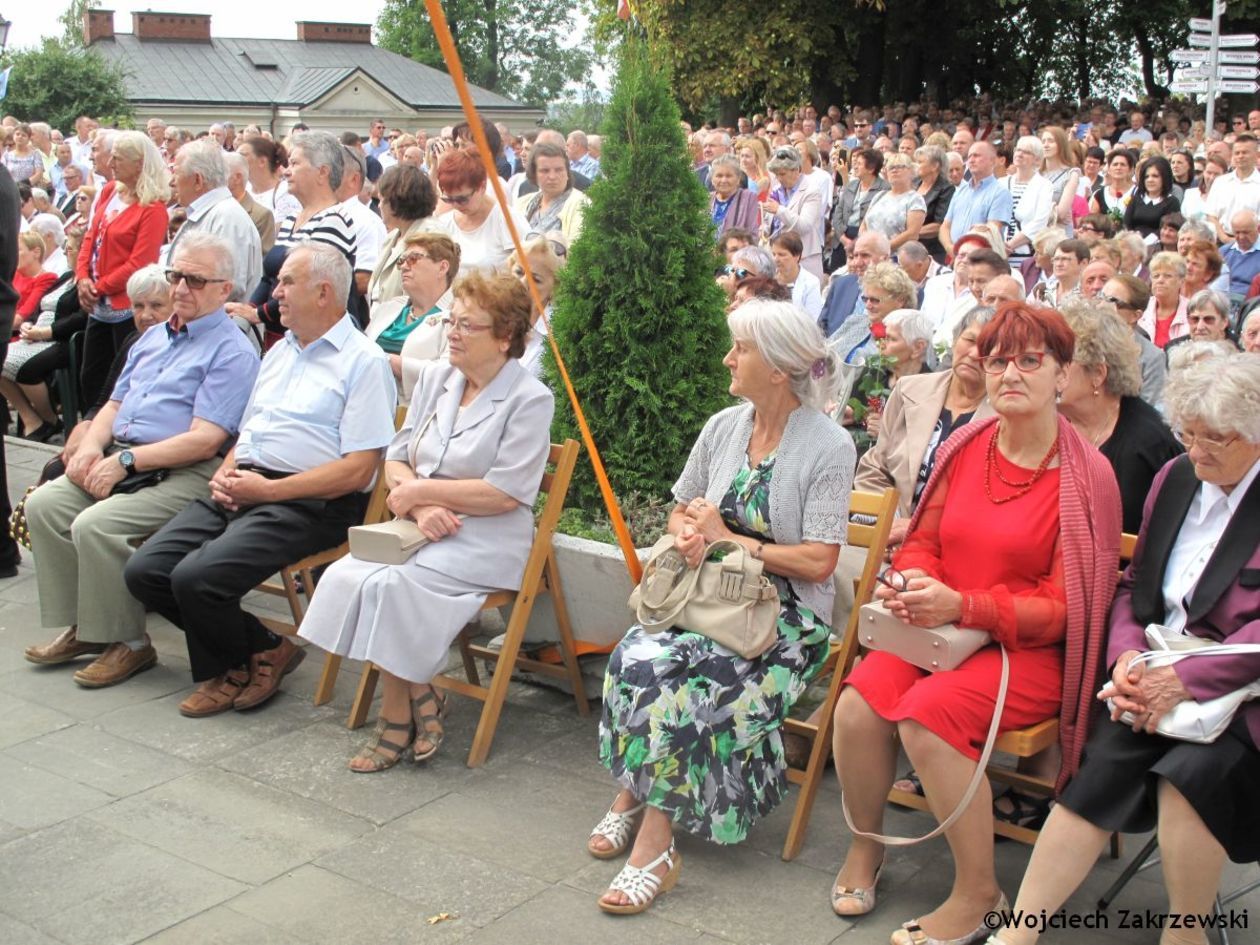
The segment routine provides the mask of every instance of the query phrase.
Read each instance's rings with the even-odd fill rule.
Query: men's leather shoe
[[[178,707],[181,714],[187,717],[198,718],[214,715],[232,709],[236,698],[249,683],[249,673],[243,669],[233,669],[218,677],[202,682]]]
[[[25,658],[31,662],[44,665],[52,665],[68,662],[87,654],[98,655],[106,651],[106,644],[85,642],[77,640],[77,627],[71,626],[49,643],[29,646],[24,651]]]
[[[305,651],[286,637],[278,646],[252,655],[250,663],[250,683],[235,700],[234,707],[238,710],[250,709],[263,704],[278,692],[283,677],[297,668],[305,657]]]
[[[157,653],[145,635],[146,645],[139,650],[133,650],[125,643],[113,643],[108,646],[102,655],[90,664],[74,674],[74,681],[85,688],[101,688],[121,683],[135,674],[153,667],[157,662]]]

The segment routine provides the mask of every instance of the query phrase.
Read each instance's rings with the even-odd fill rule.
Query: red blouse
[[[15,327],[22,321],[38,314],[40,301],[58,280],[58,274],[43,271],[32,277],[18,271],[14,273],[12,284],[14,288],[20,295],[16,308],[17,321]]]
[[[892,560],[898,571],[918,568],[964,595],[962,626],[985,630],[1010,650],[1044,647],[1061,642],[1066,634],[1067,614],[1062,555],[1059,545],[1059,468],[1047,469],[1026,495],[998,506],[987,497],[985,487],[987,451],[993,433],[978,436],[961,449],[922,509],[918,528],[911,532]],[[995,459],[1007,481],[1025,483],[1035,471],[1016,466],[995,450]],[[990,477],[992,494],[999,499],[1018,491],[1003,483],[995,470]]]

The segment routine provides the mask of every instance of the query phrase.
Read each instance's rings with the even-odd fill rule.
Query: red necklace
[[[1030,478],[1024,482],[1015,482],[1007,479],[998,464],[996,443],[998,432],[998,425],[996,425],[988,441],[985,474],[985,490],[987,498],[996,505],[1001,505],[1021,497],[1029,492],[1037,481],[1043,476],[1059,449],[1059,440],[1058,435]],[[995,470],[1000,481],[1016,491],[1007,496],[999,498],[994,496],[991,484],[991,474]]]

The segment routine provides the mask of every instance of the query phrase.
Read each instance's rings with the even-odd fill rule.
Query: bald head
[[[987,307],[995,307],[1003,301],[1023,301],[1026,296],[1022,281],[1010,275],[998,275],[987,283],[984,287],[981,298],[981,304]]]
[[[1250,251],[1256,243],[1258,234],[1256,213],[1249,209],[1244,209],[1234,213],[1230,220],[1231,227],[1238,249],[1244,252]]]

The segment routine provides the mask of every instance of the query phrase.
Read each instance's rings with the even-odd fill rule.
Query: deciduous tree
[[[107,62],[90,49],[68,48],[55,39],[46,38],[40,47],[20,50],[5,55],[4,62],[12,67],[3,110],[27,121],[46,121],[54,127],[69,130],[78,114],[97,116],[110,125],[126,122],[132,114],[132,107],[126,96],[123,72],[120,68]]]

